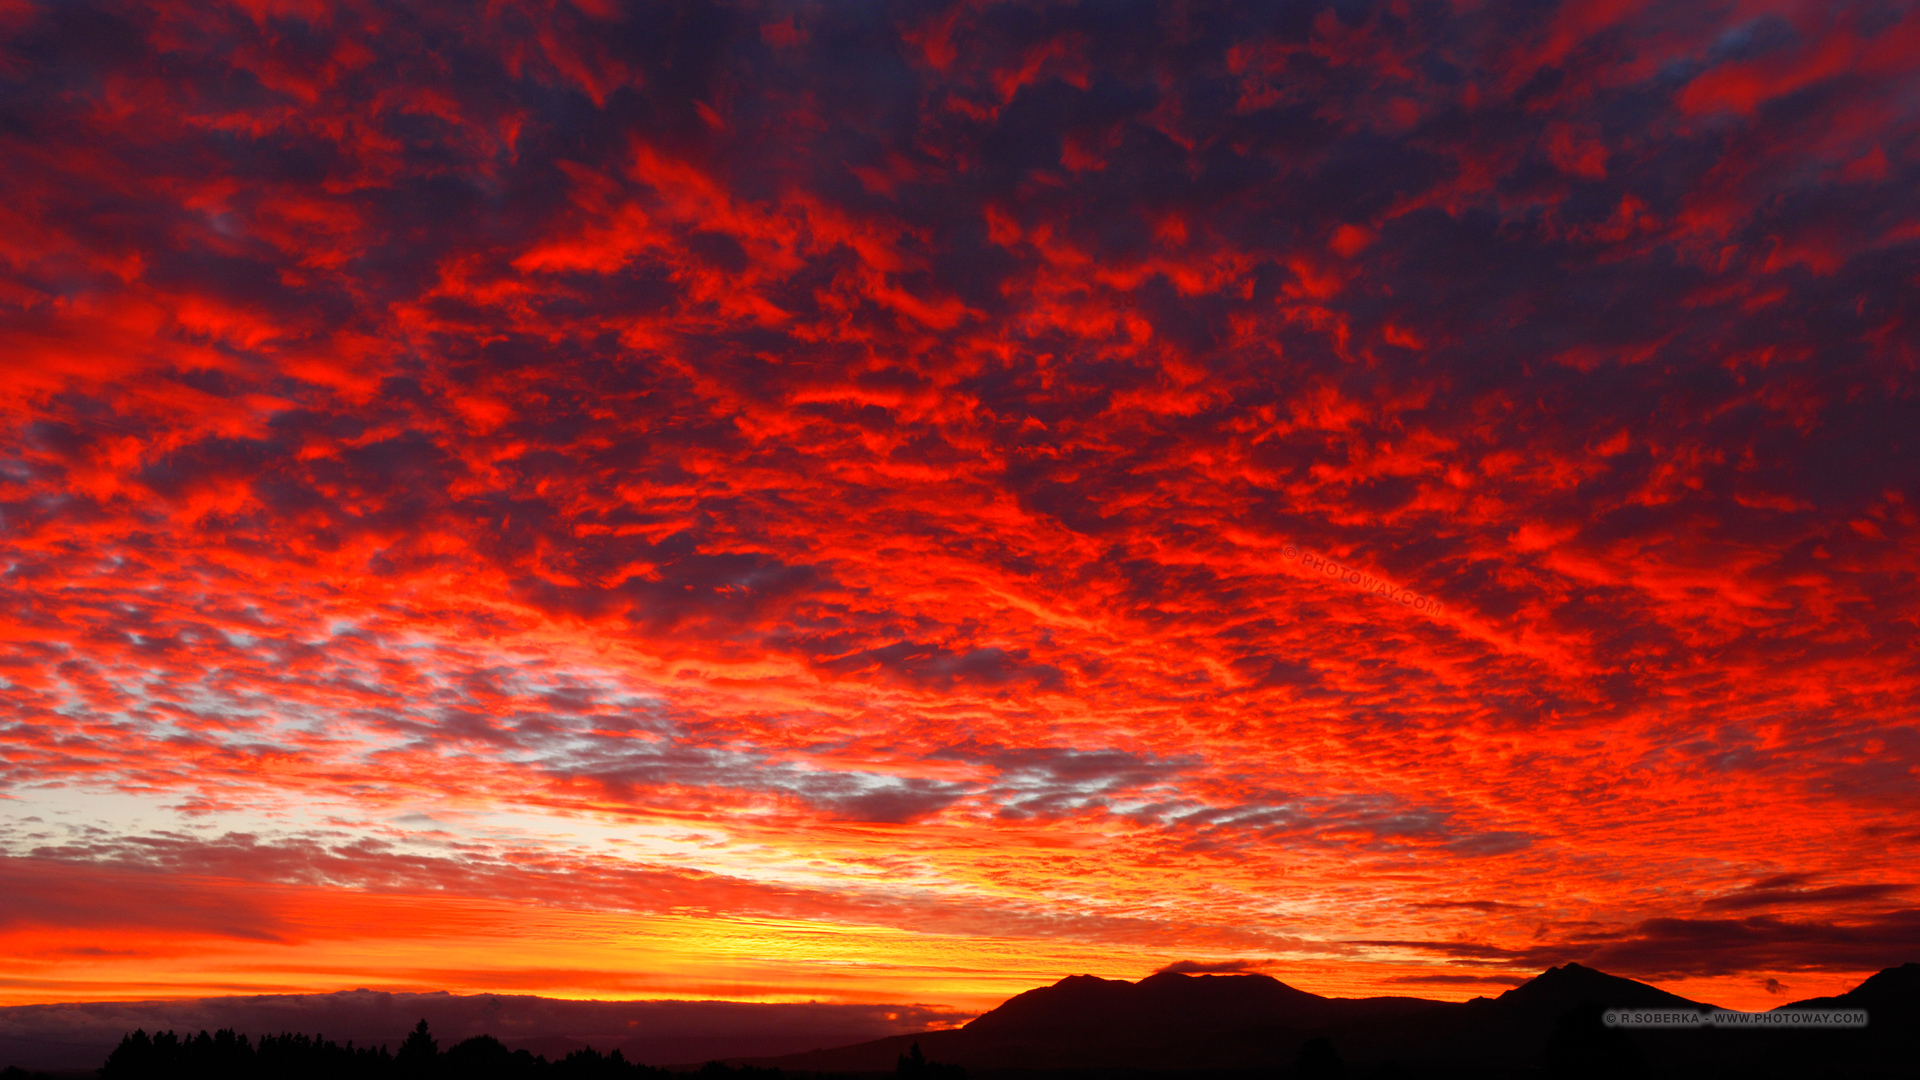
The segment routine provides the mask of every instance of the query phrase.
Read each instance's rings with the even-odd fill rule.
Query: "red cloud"
[[[1913,820],[1915,545],[1911,284],[1916,278],[1913,16],[1802,10],[1744,21],[1693,6],[1602,3],[1124,18],[1099,10],[958,6],[902,26],[832,7],[692,8],[645,30],[614,5],[255,10],[159,3],[41,7],[7,17],[0,52],[0,594],[0,783],[22,809],[4,850],[39,869],[18,895],[16,937],[64,950],[83,931],[132,941],[309,940],[256,885],[523,905],[564,900],[623,918],[792,919],[924,933],[1187,953],[1202,964],[1344,955],[1381,986],[1406,975],[1388,942],[1451,942],[1504,965],[1544,949],[1689,977],[1793,971],[1826,942],[1861,973],[1904,959],[1899,913],[1857,914],[1896,895]],[[1439,618],[1289,564],[1291,548],[1435,601]],[[134,872],[167,915],[144,923],[76,883]],[[824,969],[782,967],[753,985],[802,987]],[[452,819],[421,849],[404,814]],[[1788,873],[1828,883],[1743,888]]]

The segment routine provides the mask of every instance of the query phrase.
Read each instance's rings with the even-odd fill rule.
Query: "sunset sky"
[[[1073,972],[1137,979],[1159,968],[1262,971],[1319,994],[1491,995],[1568,960],[1732,1007],[1829,994],[1920,954],[1920,10],[1905,2],[1395,0],[1386,4],[730,2],[0,2],[0,1004],[359,988],[982,1007]]]

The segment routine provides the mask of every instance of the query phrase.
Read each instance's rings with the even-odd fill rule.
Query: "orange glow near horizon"
[[[352,989],[516,993],[580,999],[909,1002],[938,987],[941,1004],[981,1011],[1064,970],[1097,972],[1112,978],[1134,975],[1153,958],[1068,944],[1035,947],[1031,940],[932,934],[795,919],[624,915],[471,899],[256,887],[238,881],[206,881],[200,887],[258,902],[281,919],[279,941],[241,940],[221,935],[117,935],[113,951],[95,947],[98,936],[44,927],[25,927],[0,937],[21,975],[0,992],[0,1005],[63,1001],[158,999],[223,994],[314,993]]]
[[[0,935],[15,974],[0,991],[0,1006],[57,1001],[153,1000],[228,994],[324,993],[353,989],[537,994],[572,999],[892,1002],[933,1003],[973,1014],[1066,973],[1135,980],[1170,961],[1148,950],[984,935],[946,935],[806,920],[629,915],[458,898],[267,887],[229,880],[193,884],[274,912],[282,929],[276,941],[246,940],[219,934],[119,934],[102,950],[97,932],[28,925]],[[1377,960],[1359,965],[1337,959],[1255,964],[1303,989],[1329,996],[1415,995],[1446,1001],[1494,995],[1507,987],[1497,982],[1461,986],[1429,964]],[[1735,1008],[1766,1008],[1772,1004],[1737,977],[1669,982],[1672,991]],[[1805,987],[1807,996],[1842,992],[1853,984],[1843,975],[1828,975]]]
[[[1827,995],[1919,955],[1920,455],[1916,450],[1920,13],[1815,5],[1444,4],[1159,6],[1155,23],[1094,5],[689,4],[667,26],[619,3],[307,4],[0,4],[0,1004],[390,988],[599,997],[936,1004],[968,1014],[1071,973],[1137,979],[1170,964],[1264,972],[1316,993],[1470,999],[1572,961],[1732,1008]]]

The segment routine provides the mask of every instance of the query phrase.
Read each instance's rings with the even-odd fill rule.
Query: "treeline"
[[[966,1080],[967,1072],[961,1065],[936,1062],[926,1058],[917,1040],[912,1045],[909,1053],[898,1058],[895,1072],[896,1080]]]
[[[100,1071],[101,1080],[667,1080],[669,1071],[626,1060],[618,1048],[604,1055],[588,1046],[552,1061],[524,1050],[510,1050],[489,1034],[470,1038],[441,1051],[424,1019],[393,1053],[385,1047],[342,1045],[317,1035],[294,1034],[266,1035],[254,1041],[229,1029],[178,1037],[172,1030],[151,1035],[140,1029],[124,1037]],[[780,1070],[730,1066],[711,1061],[695,1075],[705,1080],[783,1080]]]

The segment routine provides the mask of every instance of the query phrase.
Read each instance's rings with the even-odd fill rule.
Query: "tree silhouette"
[[[897,1058],[896,1075],[897,1080],[964,1080],[967,1071],[962,1066],[931,1061],[924,1054],[917,1041],[911,1044],[910,1052]]]
[[[402,1074],[424,1075],[432,1071],[438,1062],[438,1042],[431,1037],[428,1022],[423,1018],[402,1043],[395,1057],[395,1062]]]
[[[463,1080],[507,1080],[526,1075],[535,1067],[533,1056],[527,1050],[511,1051],[491,1035],[483,1034],[470,1038],[448,1048],[440,1057],[440,1069],[445,1075]]]
[[[605,1056],[590,1046],[571,1052],[553,1065],[548,1075],[566,1080],[627,1080],[659,1074],[664,1075],[664,1071],[635,1063],[628,1063],[617,1047]],[[535,1058],[536,1062],[544,1063],[544,1059]]]
[[[383,1047],[343,1046],[316,1036],[286,1033],[261,1037],[256,1044],[230,1030],[181,1038],[170,1031],[150,1035],[141,1029],[124,1036],[99,1073],[100,1080],[447,1080],[668,1080],[666,1071],[627,1061],[619,1049],[604,1055],[588,1047],[551,1062],[526,1050],[510,1050],[491,1035],[478,1035],[440,1051],[424,1018],[404,1040],[397,1056]],[[700,1071],[704,1080],[782,1080],[779,1070],[745,1067],[734,1069],[716,1062]],[[3,1080],[32,1080],[25,1071],[6,1072]]]

